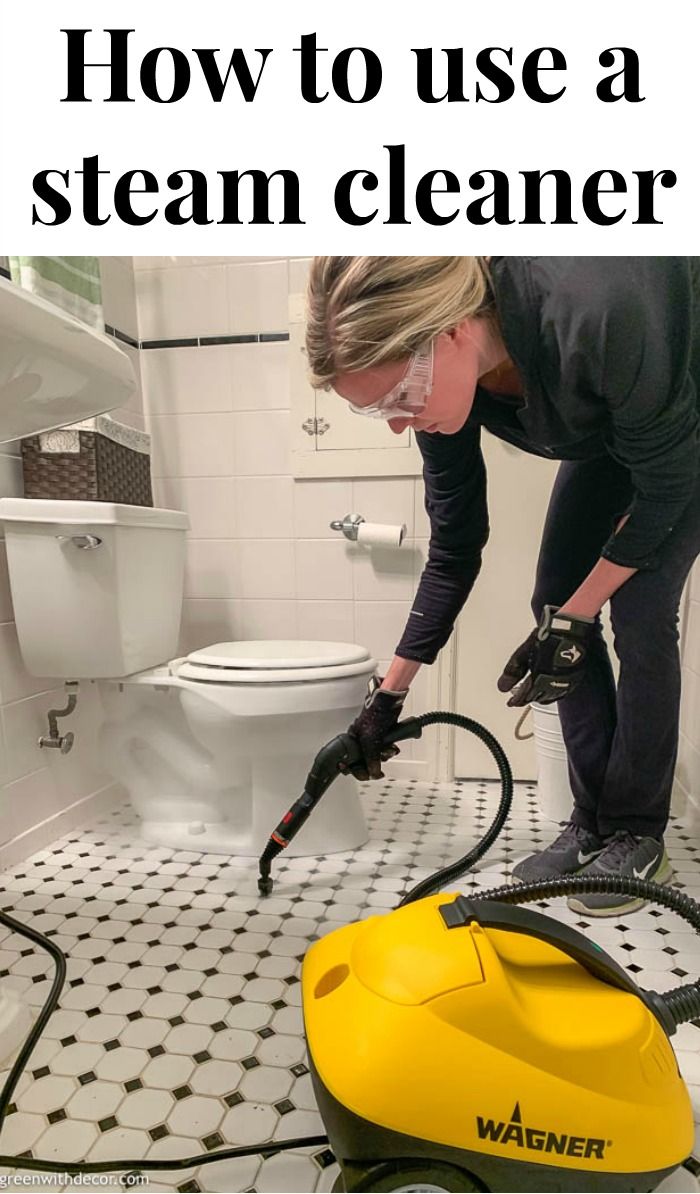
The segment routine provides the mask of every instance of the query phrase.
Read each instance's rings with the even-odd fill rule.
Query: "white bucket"
[[[570,818],[573,807],[573,798],[569,780],[567,754],[556,704],[544,705],[533,703],[531,707],[533,720],[535,746],[538,768],[537,792],[539,805],[544,816],[556,822],[566,821]]]

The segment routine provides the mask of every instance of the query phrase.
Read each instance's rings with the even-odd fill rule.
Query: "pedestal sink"
[[[130,358],[111,338],[90,328],[46,300],[37,297],[10,281],[0,278],[0,443],[83,420],[124,405],[134,392],[136,385]]]

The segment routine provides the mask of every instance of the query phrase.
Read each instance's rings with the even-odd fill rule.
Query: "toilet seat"
[[[367,650],[355,644],[320,641],[264,640],[246,640],[235,642],[217,643],[190,653],[184,660],[175,661],[171,671],[180,678],[219,684],[251,684],[302,683],[311,681],[336,679],[367,673],[373,663]]]

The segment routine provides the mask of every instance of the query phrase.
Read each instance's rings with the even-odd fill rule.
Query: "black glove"
[[[398,747],[391,745],[382,750],[382,744],[386,735],[398,722],[408,690],[397,692],[379,688],[383,678],[375,676],[369,681],[368,692],[361,712],[351,725],[348,731],[358,739],[363,756],[364,764],[359,763],[351,769],[353,775],[360,780],[383,778],[381,763],[399,753]]]
[[[507,663],[497,683],[500,692],[509,692],[521,681],[506,704],[519,707],[535,702],[542,704],[554,703],[572,692],[582,679],[586,665],[590,642],[597,619],[557,613],[559,607],[546,605],[540,624],[516,650]]]

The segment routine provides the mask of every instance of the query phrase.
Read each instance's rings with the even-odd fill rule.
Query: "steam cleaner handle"
[[[412,738],[417,739],[421,737],[423,727],[419,718],[411,717],[397,723],[386,735],[384,739],[384,746],[392,745],[398,742]]]
[[[339,773],[340,768],[349,769],[363,758],[357,739],[346,733],[338,736],[325,746],[317,755],[306,782],[305,790],[289,809],[271,835],[271,840],[284,849],[296,835],[309,816],[324,793]],[[394,726],[384,739],[384,744],[388,746],[400,741],[421,736],[422,728],[416,718],[409,718]]]
[[[307,819],[315,806],[319,797],[315,797],[304,791],[287,812],[271,835],[271,841],[275,842],[280,848],[286,848]]]

